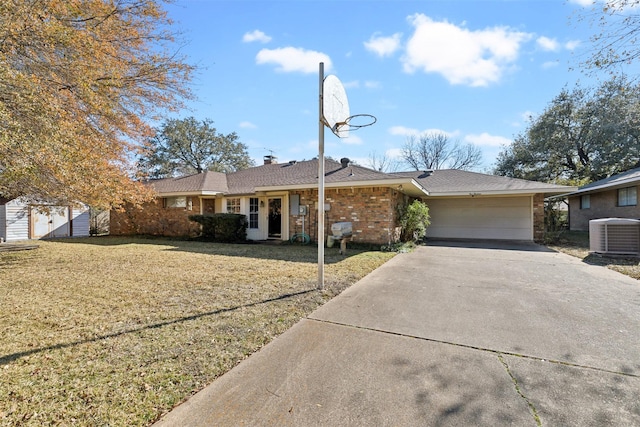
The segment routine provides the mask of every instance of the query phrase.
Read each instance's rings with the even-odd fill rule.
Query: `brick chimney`
[[[277,157],[276,157],[272,155],[265,155],[264,158],[264,165],[275,164],[277,164]]]

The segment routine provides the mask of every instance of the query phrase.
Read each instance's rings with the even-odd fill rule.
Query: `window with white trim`
[[[635,186],[633,187],[629,187],[618,189],[618,206],[622,207],[627,206],[637,206],[637,191]]]
[[[259,202],[258,198],[249,198],[249,216],[248,220],[249,224],[248,227],[251,229],[257,229],[259,222]]]
[[[240,198],[230,198],[228,199],[227,200],[227,213],[234,213],[239,214],[240,212]]]
[[[580,199],[580,209],[589,209],[590,207],[590,195],[582,195]]]

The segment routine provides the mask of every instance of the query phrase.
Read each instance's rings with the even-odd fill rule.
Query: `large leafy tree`
[[[458,141],[450,139],[449,136],[443,133],[434,132],[418,136],[410,136],[407,140],[402,149],[402,158],[408,165],[416,170],[430,169],[434,170],[441,169],[452,169],[469,170],[479,166],[482,160],[482,154],[480,149],[476,146],[472,144],[463,144]]]
[[[246,145],[238,141],[237,133],[224,134],[218,133],[210,118],[198,122],[193,116],[183,119],[171,119],[166,121],[149,141],[148,152],[139,159],[139,166],[142,172],[151,178],[161,178],[198,173],[208,170],[220,172],[230,172],[246,168],[254,164],[248,154]]]
[[[618,77],[606,82],[594,90],[588,90],[578,87],[571,91],[565,89],[555,98],[540,116],[532,120],[527,129],[499,154],[495,172],[500,175],[551,182],[580,184],[604,178],[640,165],[640,86],[628,84],[626,79]]]
[[[99,207],[119,206],[126,202],[138,203],[151,196],[143,186],[131,179],[133,171],[129,160],[135,157],[134,150],[153,133],[146,121],[167,109],[178,108],[181,100],[190,95],[187,84],[192,68],[172,51],[173,38],[165,12],[157,0],[1,0],[0,5],[0,195],[7,197],[24,196],[35,200],[64,203],[80,201]]]

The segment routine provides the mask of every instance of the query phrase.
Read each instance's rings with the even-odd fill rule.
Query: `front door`
[[[268,200],[269,209],[268,230],[268,237],[273,238],[281,238],[282,234],[282,202],[281,198],[274,198]]]

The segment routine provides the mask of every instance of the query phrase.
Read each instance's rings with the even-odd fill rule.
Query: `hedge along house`
[[[516,240],[539,240],[544,233],[542,203],[545,195],[565,193],[574,188],[454,170],[429,172],[385,173],[351,164],[347,158],[340,162],[325,160],[325,228],[330,231],[332,223],[348,221],[353,223],[353,242],[386,244],[397,241],[399,234],[398,222],[399,208],[414,199],[424,200],[430,208],[432,222],[427,235],[434,238],[494,238]],[[159,193],[155,201],[137,208],[129,207],[121,212],[112,211],[110,229],[113,235],[142,234],[173,236],[196,236],[199,232],[199,224],[188,220],[189,215],[230,212],[246,214],[249,224],[246,237],[251,240],[287,240],[297,234],[307,234],[311,240],[317,240],[318,159],[277,164],[271,156],[266,156],[264,165],[227,174],[209,172],[178,178],[171,178],[148,182]]]
[[[9,199],[0,197],[0,241],[10,242],[15,241],[48,238],[90,236],[90,213],[88,207],[74,206],[56,206],[44,204],[34,204],[20,198]]]

